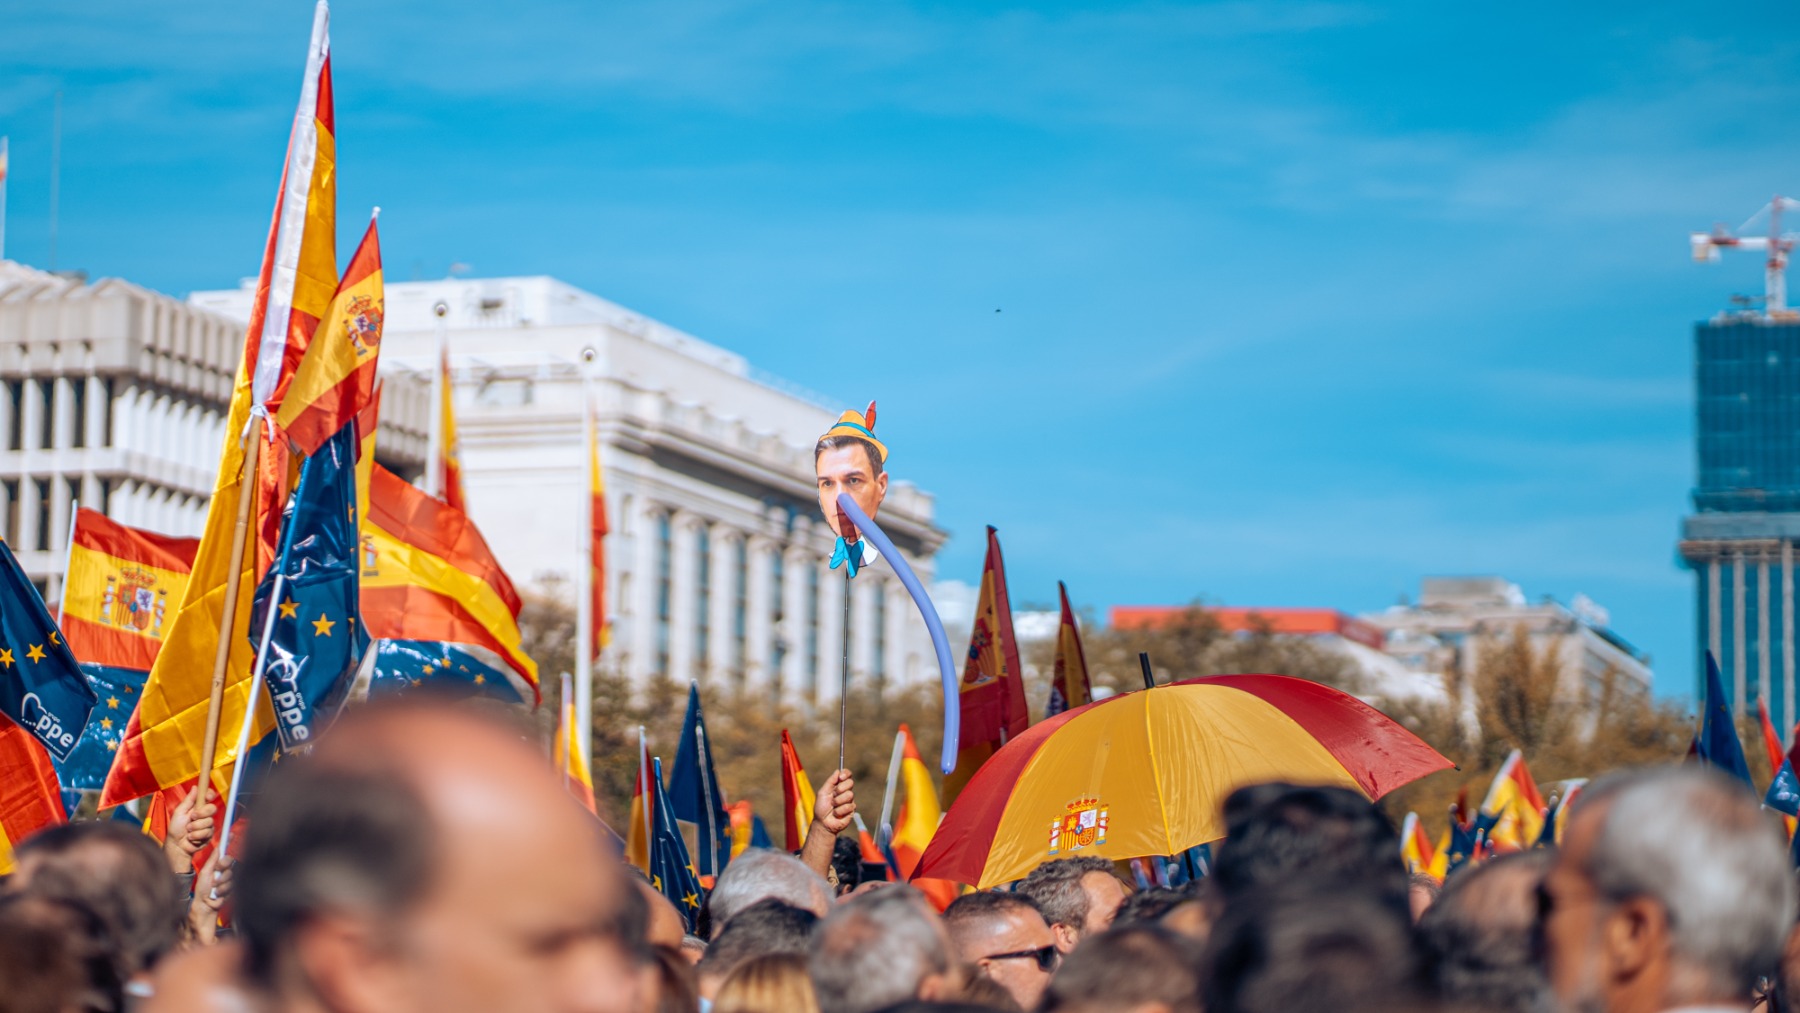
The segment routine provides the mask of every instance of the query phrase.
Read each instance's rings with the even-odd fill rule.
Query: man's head
[[[1539,906],[1552,986],[1564,1006],[1573,1010],[1648,1013],[1683,1005],[1746,1004],[1757,976],[1774,971],[1795,916],[1795,891],[1781,838],[1744,786],[1706,768],[1683,766],[1643,770],[1610,777],[1585,790],[1571,813],[1560,854],[1539,889]]]
[[[1549,984],[1535,952],[1537,889],[1555,856],[1550,850],[1534,850],[1503,856],[1466,868],[1453,877],[1418,921],[1417,932],[1428,976],[1433,980],[1441,997],[1455,1007],[1479,1008],[1494,1013],[1532,1013],[1549,1008]]]
[[[1202,1005],[1207,1013],[1292,1013],[1296,1010],[1402,1008],[1418,1000],[1422,991],[1407,917],[1388,898],[1344,884],[1322,887],[1315,883],[1267,888],[1235,897],[1210,935],[1202,962]]]
[[[1060,961],[1054,935],[1035,902],[1022,893],[978,892],[959,897],[943,913],[943,923],[960,960],[1001,985],[1024,1010],[1035,1009]]]
[[[1086,940],[1068,959],[1051,983],[1040,1010],[1091,1013],[1155,1010],[1159,1013],[1199,1013],[1199,947],[1192,940],[1159,926],[1144,923],[1103,931]]]
[[[832,892],[824,880],[793,856],[770,849],[746,849],[725,867],[707,901],[712,937],[716,939],[726,923],[739,912],[765,898],[774,898],[823,918],[831,908]]]
[[[846,492],[871,519],[875,517],[887,490],[888,478],[885,469],[888,448],[874,436],[874,403],[865,414],[847,410],[815,444],[815,465],[820,506],[833,533],[841,536],[837,496]]]
[[[1264,784],[1241,789],[1226,800],[1227,838],[1217,847],[1214,876],[1227,907],[1239,896],[1251,891],[1304,882],[1321,891],[1352,886],[1385,899],[1410,920],[1407,873],[1400,857],[1397,832],[1370,800],[1345,788]]]
[[[812,933],[820,919],[812,912],[795,907],[775,898],[767,898],[756,902],[739,912],[717,933],[696,967],[702,997],[713,998],[727,977],[744,964],[756,958],[773,955],[803,956],[808,952]]]
[[[909,887],[895,886],[866,893],[837,906],[819,926],[807,965],[816,987],[821,1013],[868,1013],[910,999],[941,999],[955,995],[960,982],[950,942],[941,923],[922,895]]]
[[[16,852],[17,869],[6,885],[7,891],[72,901],[100,916],[121,974],[127,979],[145,974],[157,960],[173,949],[179,938],[182,899],[178,884],[158,848],[138,829],[115,821],[67,823],[44,830],[21,843]]]
[[[1084,936],[1110,927],[1128,892],[1115,873],[1111,861],[1097,857],[1076,857],[1045,862],[1032,871],[1018,886],[1017,890],[1035,901],[1056,937],[1058,949],[1067,955]]]
[[[320,740],[312,755],[280,764],[264,790],[239,870],[235,918],[248,943],[249,970],[280,1006],[303,1005],[335,1011],[576,1010],[609,1011],[633,1008],[642,980],[644,902],[617,863],[607,858],[597,821],[574,804],[543,757],[513,730],[476,712],[426,700],[372,705],[349,715]]]

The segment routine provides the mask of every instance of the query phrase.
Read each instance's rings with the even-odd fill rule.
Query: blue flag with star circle
[[[689,932],[696,930],[698,916],[705,894],[677,823],[664,783],[660,758],[653,761],[655,805],[649,867],[652,885],[673,903],[682,916]]]
[[[38,738],[54,761],[67,761],[83,732],[97,699],[37,591],[26,576],[11,549],[0,540],[0,711]]]
[[[353,422],[326,441],[305,463],[285,517],[277,559],[257,589],[249,631],[253,649],[260,647],[274,596],[272,633],[262,671],[266,691],[273,706],[282,750],[289,751],[308,745],[345,696],[369,642],[359,612],[359,534],[355,477],[356,434]]]
[[[71,796],[78,803],[81,791],[101,791],[129,718],[137,704],[147,677],[147,671],[82,663],[81,670],[98,698],[86,728],[68,757],[54,762],[67,802]]]

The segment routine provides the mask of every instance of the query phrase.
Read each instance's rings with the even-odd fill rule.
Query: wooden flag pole
[[[246,433],[247,445],[244,450],[244,461],[238,494],[237,512],[230,550],[228,574],[211,683],[206,724],[200,757],[199,786],[203,792],[211,788],[211,774],[214,763],[226,675],[235,633],[232,629],[241,577],[250,514],[255,497],[254,486],[261,444],[254,414]],[[204,793],[199,797],[203,803],[207,797]]]

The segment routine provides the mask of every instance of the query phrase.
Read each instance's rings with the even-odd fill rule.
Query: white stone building
[[[48,273],[0,260],[0,531],[46,599],[57,600],[67,551],[68,527],[74,503],[94,508],[123,523],[173,535],[198,535],[213,491],[231,385],[244,340],[243,324],[115,278],[96,281]],[[393,385],[383,423],[383,460],[403,473],[416,473],[424,460],[428,390],[416,382]]]
[[[384,376],[427,376],[438,356],[438,304],[450,357],[468,511],[521,588],[554,580],[572,600],[586,500],[586,454],[581,430],[583,390],[591,392],[600,431],[611,534],[606,540],[608,600],[613,627],[610,660],[639,683],[662,671],[679,681],[732,681],[808,703],[836,700],[844,637],[843,572],[826,569],[833,538],[817,511],[811,447],[843,408],[756,371],[742,357],[549,277],[520,277],[389,284],[382,358]],[[929,679],[936,670],[923,624],[889,566],[876,565],[850,584],[851,677],[861,683]],[[925,582],[932,580],[932,557],[946,536],[932,524],[933,498],[904,481],[892,481],[879,520]],[[193,294],[192,304],[237,320],[247,316],[250,292],[241,289]],[[872,392],[847,391],[865,402]]]

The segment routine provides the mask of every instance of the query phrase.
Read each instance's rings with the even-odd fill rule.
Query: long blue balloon
[[[947,776],[955,769],[959,746],[960,726],[959,682],[946,634],[934,605],[912,570],[887,536],[861,509],[848,494],[840,493],[837,499],[838,506],[853,522],[858,532],[869,539],[884,558],[888,560],[918,608],[932,639],[940,670],[943,694],[943,741],[940,764],[941,772]]]

